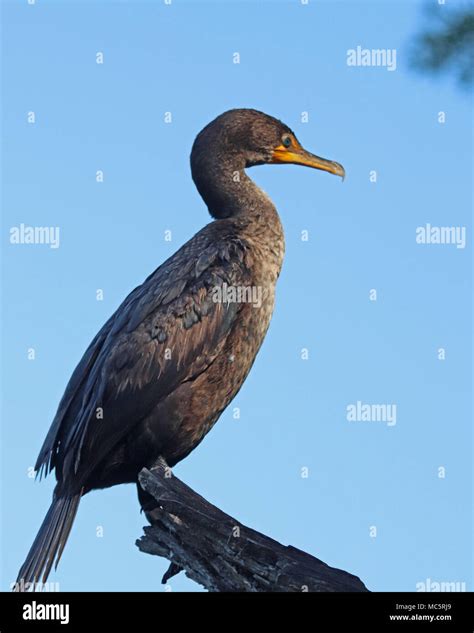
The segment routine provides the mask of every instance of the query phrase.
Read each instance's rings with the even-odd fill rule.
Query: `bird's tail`
[[[81,497],[81,493],[68,497],[55,495],[49,509],[26,558],[19,572],[16,584],[14,588],[15,591],[27,591],[35,588],[35,583],[46,582],[54,562],[56,568],[59,562],[73,523]]]

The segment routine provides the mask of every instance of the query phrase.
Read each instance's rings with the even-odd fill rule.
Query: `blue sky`
[[[247,2],[54,2],[39,0],[33,7],[22,1],[4,3],[3,196],[3,368],[1,589],[9,589],[49,506],[53,479],[38,483],[28,476],[70,375],[92,337],[127,294],[210,219],[189,177],[189,152],[196,133],[217,114],[234,107],[256,107],[285,121],[308,150],[344,164],[347,180],[294,166],[264,166],[248,172],[273,198],[286,229],[287,253],[277,292],[276,309],[268,336],[243,389],[202,444],[174,470],[187,484],[241,522],[359,576],[370,589],[414,591],[418,582],[461,581],[472,591],[471,271],[472,141],[469,101],[448,78],[436,81],[410,72],[407,59],[411,37],[424,25],[420,2]],[[140,553],[134,544],[146,522],[140,513],[134,486],[123,486],[85,496],[58,571],[50,577],[65,590],[164,590],[160,582],[168,562]],[[21,225],[60,227],[60,247],[10,244],[10,228]],[[467,227],[467,246],[416,244],[416,227],[427,225]],[[358,47],[397,50],[397,69],[346,66],[347,50]],[[397,423],[347,421],[347,406],[355,402],[397,404]],[[181,574],[169,582],[173,591],[200,589]],[[96,183],[96,170],[104,171],[104,183]],[[104,53],[104,64],[96,64],[96,52]],[[96,301],[96,289],[103,289],[104,301]],[[438,112],[446,112],[446,123],[438,123]],[[164,123],[164,112],[172,112],[172,123]],[[309,123],[301,123],[301,112],[309,112]],[[172,230],[172,242],[164,241],[165,230]],[[301,359],[301,349],[309,349],[309,360]],[[37,122],[26,121],[32,110]]]

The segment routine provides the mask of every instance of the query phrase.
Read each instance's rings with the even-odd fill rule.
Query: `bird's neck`
[[[193,169],[193,179],[200,194],[207,206],[210,214],[216,219],[241,216],[249,217],[256,214],[260,215],[267,212],[270,214],[275,213],[275,207],[270,199],[247,175],[242,164],[237,158],[235,161],[228,161],[224,163],[219,161],[206,165],[206,169]]]
[[[205,169],[193,167],[193,179],[198,190],[208,208],[210,213],[216,220],[227,219],[231,221],[237,231],[251,247],[258,259],[267,261],[271,270],[270,281],[275,282],[281,270],[285,249],[283,228],[277,211],[269,196],[248,177],[237,156],[235,161],[216,161],[211,165],[207,164]]]
[[[248,177],[243,168],[227,168],[221,163],[217,163],[211,170],[197,170],[193,172],[194,181],[212,216],[218,220],[226,219],[234,225],[234,229],[246,242],[256,256],[256,260],[266,262],[265,271],[261,271],[268,282],[275,283],[281,269],[285,249],[283,228],[277,211],[269,196]]]

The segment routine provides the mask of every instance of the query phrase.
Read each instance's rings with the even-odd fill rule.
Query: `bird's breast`
[[[145,447],[139,454],[147,453],[150,462],[160,455],[172,466],[185,457],[198,445],[239,391],[252,367],[269,327],[275,303],[275,288],[282,264],[284,252],[283,232],[277,216],[270,223],[261,218],[249,225],[237,228],[232,239],[245,245],[244,261],[236,259],[236,271],[241,265],[246,274],[228,274],[224,282],[212,290],[212,300],[221,303],[220,310],[228,310],[235,316],[231,327],[227,334],[218,341],[218,349],[206,348],[205,355],[199,356],[189,368],[186,379],[157,403],[153,411],[141,425],[140,438],[134,440],[131,450],[136,453],[136,444]],[[233,262],[228,260],[229,270],[233,270]],[[200,324],[191,324],[190,332]]]
[[[239,391],[251,369],[269,327],[275,303],[275,287],[284,250],[273,249],[273,254],[266,252],[265,245],[261,242],[254,247],[246,240],[248,245],[246,266],[249,273],[245,282],[236,280],[221,285],[217,299],[225,311],[231,306],[237,312],[233,325],[212,362],[202,371],[193,372],[193,378],[186,381],[159,403],[145,425],[148,445],[152,446],[158,441],[160,453],[171,466],[184,458],[198,445]]]
[[[274,302],[274,289],[269,287],[262,297],[261,304],[257,289],[253,297],[253,301],[246,302],[242,307],[240,315],[227,339],[221,352],[207,369],[193,380],[180,386],[160,407],[158,414],[161,438],[165,439],[163,421],[168,420],[169,431],[162,451],[169,464],[172,465],[184,458],[201,441],[236,395],[243,384],[253,364],[259,349],[265,337],[271,318]]]

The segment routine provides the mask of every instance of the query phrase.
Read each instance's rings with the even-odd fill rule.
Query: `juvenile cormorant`
[[[279,216],[269,197],[246,175],[245,168],[268,163],[294,163],[345,176],[342,165],[305,152],[292,130],[275,118],[253,109],[235,109],[220,115],[197,135],[191,153],[192,178],[214,221],[208,224],[149,276],[144,283],[132,291],[92,341],[72,375],[34,467],[40,475],[55,470],[57,482],[52,503],[18,576],[17,586],[46,580],[54,562],[58,564],[82,496],[91,490],[137,481],[138,473],[161,458],[171,467],[184,458],[198,445],[242,386],[265,336],[273,312],[275,287],[284,256],[284,235]],[[239,301],[249,288],[260,289],[262,299],[258,307],[249,301]]]

